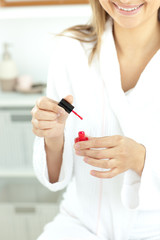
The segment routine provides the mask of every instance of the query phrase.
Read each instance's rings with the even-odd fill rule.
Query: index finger
[[[120,136],[114,135],[114,136],[98,137],[89,138],[89,140],[87,141],[82,141],[75,144],[75,148],[81,150],[79,149],[95,148],[107,148],[116,147],[118,145],[119,139]]]
[[[63,111],[61,107],[58,106],[58,102],[55,101],[47,97],[42,97],[38,99],[36,103],[37,107],[42,110],[51,111],[55,113],[61,113]]]

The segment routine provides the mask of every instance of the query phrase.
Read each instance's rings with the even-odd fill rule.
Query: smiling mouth
[[[120,10],[127,12],[131,12],[136,10],[141,7],[144,3],[133,7],[129,6],[129,7],[124,6],[126,7],[122,7],[113,2],[114,5]]]

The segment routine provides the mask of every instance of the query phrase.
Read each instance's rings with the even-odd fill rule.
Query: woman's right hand
[[[42,97],[37,100],[37,101],[31,112],[32,116],[32,124],[33,128],[32,130],[34,134],[40,137],[51,138],[55,138],[60,136],[63,135],[66,120],[69,114],[61,107],[57,104],[59,103],[47,97]],[[64,98],[70,103],[72,104],[74,98],[70,95]]]

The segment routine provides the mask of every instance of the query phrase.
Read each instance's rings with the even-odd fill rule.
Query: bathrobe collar
[[[103,82],[105,87],[105,91],[108,96],[111,107],[114,113],[118,119],[120,123],[122,131],[125,135],[129,136],[138,140],[141,140],[141,136],[137,136],[137,131],[133,130],[140,125],[140,120],[137,115],[137,107],[141,110],[150,99],[150,98],[155,96],[155,92],[160,89],[160,67],[157,63],[160,59],[160,51],[157,52],[150,61],[141,75],[139,80],[136,85],[131,91],[128,98],[124,92],[121,85],[121,81],[120,68],[115,45],[113,34],[113,22],[111,17],[106,23],[104,34],[102,36],[102,40],[100,53],[99,58],[99,66]]]

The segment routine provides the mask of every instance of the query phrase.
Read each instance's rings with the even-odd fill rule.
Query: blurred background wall
[[[32,75],[34,81],[39,82],[39,81],[46,82],[46,77],[51,45],[52,43],[52,33],[54,34],[58,33],[67,27],[74,25],[88,22],[90,14],[90,8],[87,4],[83,4],[79,5],[75,5],[58,5],[30,7],[18,7],[0,8],[0,55],[2,55],[3,49],[3,43],[6,42],[10,43],[11,45],[10,51],[15,62],[18,68],[19,74],[28,74]]]

